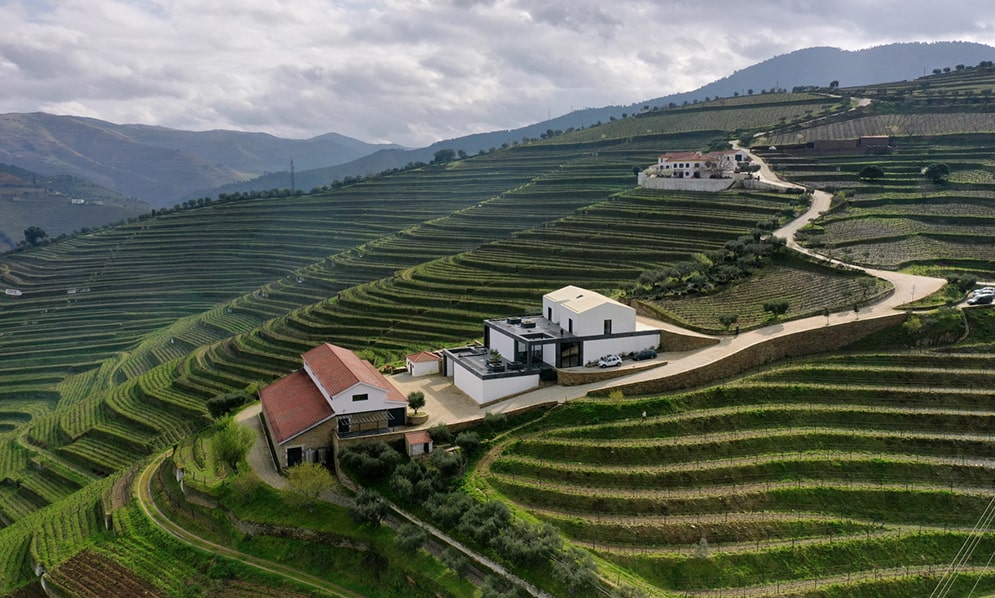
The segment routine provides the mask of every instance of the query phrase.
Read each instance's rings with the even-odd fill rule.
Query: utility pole
[[[291,196],[295,195],[296,190],[295,185],[295,174],[294,163],[293,158],[291,158],[290,165],[290,176]]]

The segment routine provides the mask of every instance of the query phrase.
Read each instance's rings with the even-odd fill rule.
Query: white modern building
[[[624,355],[649,348],[657,348],[660,343],[660,330],[638,324],[633,308],[601,294],[574,286],[568,286],[544,295],[542,302],[542,313],[536,315],[484,320],[484,346],[449,349],[444,352],[443,374],[454,378],[454,384],[478,403],[484,404],[538,387],[541,378],[555,378],[554,370],[582,366],[609,354]]]

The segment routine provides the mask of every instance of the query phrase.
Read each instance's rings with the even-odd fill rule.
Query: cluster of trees
[[[219,421],[216,425],[216,431],[211,438],[211,447],[215,458],[229,467],[231,471],[237,473],[239,462],[244,459],[254,440],[254,435],[250,429],[240,425],[230,416]]]
[[[386,444],[360,445],[343,449],[339,460],[349,472],[368,484],[385,484],[403,505],[422,508],[437,525],[453,532],[477,546],[492,549],[506,561],[517,566],[534,566],[551,561],[555,577],[573,594],[594,591],[598,581],[596,565],[586,552],[565,547],[557,531],[549,524],[535,525],[517,520],[506,505],[499,501],[480,502],[458,488],[465,458],[479,450],[480,438],[476,432],[462,432],[454,436],[447,426],[442,425],[429,430],[435,444],[453,442],[463,450],[457,452],[435,450],[428,459],[404,460],[400,453]],[[376,491],[364,490],[356,497],[350,510],[356,520],[364,524],[379,525],[387,515],[388,504]],[[417,550],[428,540],[427,534],[418,526],[404,525],[397,530],[396,543],[407,550]],[[444,563],[459,575],[463,575],[470,565],[465,556],[448,548],[441,556]],[[503,414],[488,414],[483,425],[492,430],[501,428],[507,421]],[[515,595],[514,587],[491,587],[489,595]]]
[[[40,226],[30,226],[23,231],[24,237],[23,246],[36,246],[44,244],[51,240],[46,232]]]
[[[924,167],[921,171],[924,177],[937,184],[945,182],[950,173],[950,170],[948,165],[944,163],[938,163],[934,162]]]
[[[964,317],[961,311],[953,307],[942,307],[935,311],[923,314],[910,314],[902,325],[903,330],[907,336],[910,346],[926,346],[954,342],[965,332],[965,326]]]
[[[968,70],[972,70],[976,68],[981,69],[992,69],[995,64],[993,61],[980,61],[977,67],[970,66],[963,64],[958,64],[952,69],[949,66],[945,67],[932,69],[932,74],[935,75],[949,73],[953,70],[957,72]]]
[[[771,256],[781,252],[786,243],[784,239],[775,237],[767,232],[777,226],[777,220],[759,224],[751,233],[726,243],[722,249],[693,255],[690,261],[678,262],[668,267],[643,272],[632,287],[626,291],[631,297],[660,299],[666,297],[680,297],[690,294],[707,294],[719,287],[748,277],[757,270],[763,267]]]

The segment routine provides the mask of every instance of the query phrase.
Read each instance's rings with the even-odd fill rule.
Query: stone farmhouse
[[[443,374],[453,378],[455,386],[480,404],[486,404],[539,387],[540,379],[555,378],[554,369],[582,366],[608,354],[626,354],[660,346],[660,330],[637,323],[635,309],[598,293],[573,286],[568,286],[544,295],[541,314],[484,320],[484,346],[471,346],[444,350]]]
[[[335,438],[393,431],[397,427],[405,424],[407,400],[374,366],[347,349],[326,343],[302,354],[303,368],[262,389],[259,394],[262,405],[261,418],[275,462],[281,469],[293,466],[303,461],[327,463]]]

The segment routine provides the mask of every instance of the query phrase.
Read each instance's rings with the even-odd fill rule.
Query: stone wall
[[[709,384],[732,377],[753,368],[786,358],[838,350],[878,331],[900,324],[906,317],[904,313],[895,314],[803,331],[760,342],[708,365],[663,378],[617,386],[592,392],[596,396],[607,396],[612,390],[620,390],[627,396],[652,394],[690,388]]]
[[[724,179],[708,179],[657,177],[641,177],[639,185],[645,188],[659,190],[699,191],[704,192],[717,192],[730,188],[737,180],[732,178]]]
[[[227,518],[234,528],[244,535],[251,536],[263,536],[292,539],[312,543],[316,543],[364,552],[371,551],[371,546],[367,543],[353,540],[346,537],[331,533],[319,531],[314,529],[262,523],[244,520],[237,517],[231,511],[226,511]]]
[[[603,381],[628,375],[661,366],[666,365],[666,362],[660,362],[655,361],[648,362],[638,367],[620,368],[585,368],[583,371],[579,370],[557,370],[557,380],[560,385],[565,386],[574,386]]]

